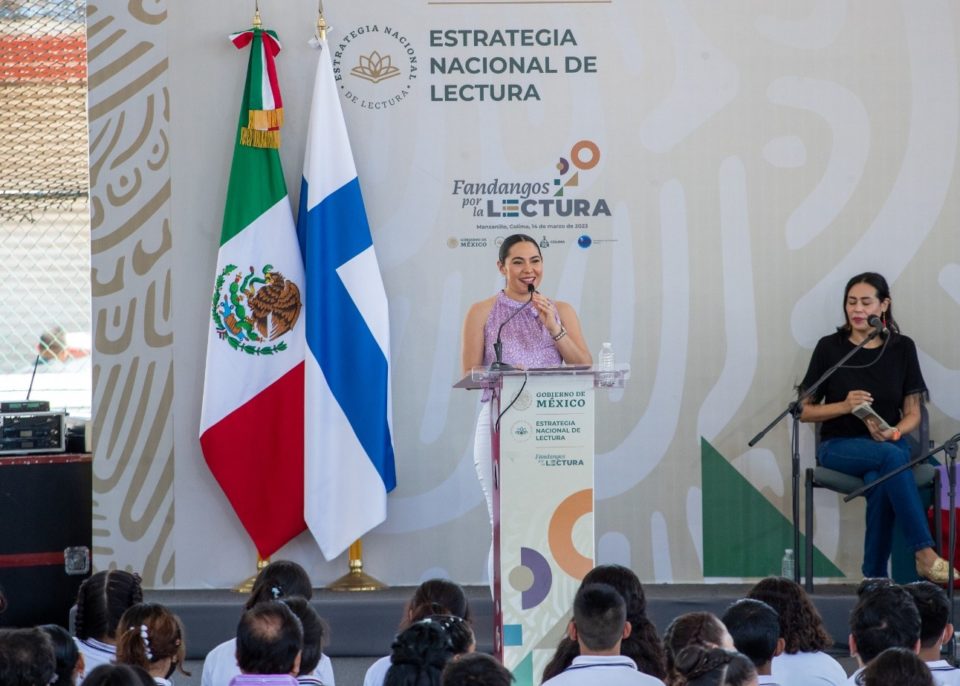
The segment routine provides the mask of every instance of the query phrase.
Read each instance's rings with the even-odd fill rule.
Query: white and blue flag
[[[304,518],[326,559],[331,560],[386,518],[386,495],[396,484],[392,435],[388,304],[371,236],[326,42],[319,41],[319,57],[311,108],[297,226],[306,271],[306,312]]]

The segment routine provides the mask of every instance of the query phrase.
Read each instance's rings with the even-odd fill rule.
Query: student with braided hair
[[[434,615],[451,615],[461,618],[470,627],[472,620],[472,616],[468,600],[462,588],[454,582],[447,579],[436,578],[425,581],[417,588],[407,604],[398,631],[402,632],[416,622]],[[362,686],[383,686],[386,674],[391,664],[391,656],[387,655],[374,662],[367,671]]]
[[[116,631],[121,616],[127,609],[143,600],[141,577],[135,573],[116,569],[97,572],[83,582],[78,589],[75,622],[75,635],[78,648],[84,659],[85,673],[89,672],[99,665],[114,663],[116,655]],[[82,682],[86,674],[81,674],[78,680]]]
[[[682,649],[676,656],[676,667],[686,686],[758,686],[758,677],[756,668],[749,658],[735,651],[731,651],[720,648],[708,648],[698,645],[691,645]]]
[[[434,615],[410,625],[396,637],[391,647],[391,663],[384,680],[384,686],[439,686],[442,672],[447,663],[458,656],[472,652],[476,648],[472,629],[462,618],[451,615]]]
[[[677,657],[684,648],[690,646],[698,646],[704,648],[722,648],[726,650],[733,650],[734,646],[733,640],[723,623],[714,615],[708,612],[691,612],[676,617],[667,627],[663,639],[667,663],[667,676],[666,683],[672,686],[682,686],[685,682],[677,667]]]
[[[310,579],[303,567],[294,562],[286,560],[277,560],[269,564],[261,570],[256,579],[244,609],[249,610],[262,602],[279,601],[295,595],[310,601],[313,591]],[[207,656],[204,662],[201,679],[201,686],[228,686],[232,678],[241,672],[236,660],[237,638],[231,638],[215,647]],[[335,686],[334,674],[331,659],[322,653],[314,674],[325,686]]]
[[[180,619],[165,606],[154,603],[142,603],[132,607],[125,612],[119,623],[117,633],[117,662],[138,666],[146,670],[154,680],[158,686],[171,686],[170,678],[178,668],[184,675],[190,675],[183,667],[185,656],[184,631]]]

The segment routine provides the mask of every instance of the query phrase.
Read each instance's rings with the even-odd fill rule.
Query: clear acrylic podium
[[[458,382],[456,388],[491,390],[491,441],[494,481],[494,653],[514,675],[516,686],[538,685],[542,671],[564,633],[571,615],[573,598],[584,575],[594,566],[594,389],[621,388],[629,375],[629,365],[617,365],[613,371],[602,372],[591,366],[566,366],[523,370],[495,371],[479,367]]]

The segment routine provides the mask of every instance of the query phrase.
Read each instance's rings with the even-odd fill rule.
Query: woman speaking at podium
[[[811,386],[831,367],[856,346],[869,338],[879,324],[883,332],[871,340],[816,390],[814,397],[804,400],[801,422],[822,422],[817,460],[824,467],[858,477],[870,482],[911,460],[910,447],[904,436],[918,427],[921,415],[920,404],[927,393],[914,342],[901,334],[893,316],[889,287],[881,274],[867,272],[850,278],[844,293],[845,324],[834,333],[819,339],[801,386],[801,391]],[[937,583],[947,583],[948,563],[936,554],[913,475],[907,470],[867,492],[866,525],[862,571],[865,577],[885,577],[892,544],[892,526],[895,518],[915,554],[917,573]],[[889,425],[885,430],[874,417],[858,418],[852,411],[865,402]]]
[[[505,239],[499,249],[498,269],[505,278],[505,287],[494,296],[475,303],[469,309],[464,322],[462,336],[462,371],[465,376],[475,367],[499,361],[521,368],[546,367],[568,364],[588,365],[592,363],[592,357],[584,340],[576,312],[568,303],[550,300],[538,291],[543,276],[543,258],[536,240],[525,234],[514,234]],[[474,453],[476,470],[483,490],[492,527],[493,519],[493,493],[490,427],[490,391],[484,391],[476,429]],[[498,359],[493,348],[499,337],[502,344],[502,356]],[[492,547],[487,569],[492,583]]]

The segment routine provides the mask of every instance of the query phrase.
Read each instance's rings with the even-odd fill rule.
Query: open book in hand
[[[872,417],[876,422],[879,429],[883,431],[887,431],[891,428],[883,418],[874,411],[869,403],[861,403],[853,408],[853,414],[863,420]]]

